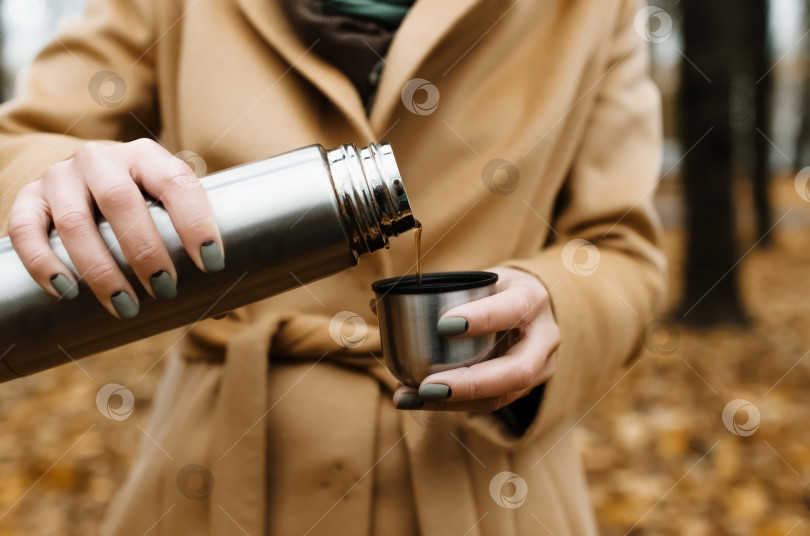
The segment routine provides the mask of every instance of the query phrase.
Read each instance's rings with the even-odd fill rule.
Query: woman
[[[202,271],[212,271],[229,260],[201,189],[188,187],[189,168],[177,176],[176,152],[191,151],[213,171],[317,142],[329,148],[350,141],[362,146],[386,137],[392,144],[416,214],[423,224],[424,270],[493,269],[501,275],[498,295],[448,311],[439,327],[450,338],[515,328],[520,335],[505,355],[469,368],[434,374],[417,389],[400,387],[379,362],[379,339],[368,304],[371,281],[413,271],[414,251],[409,240],[397,239],[391,249],[363,259],[357,268],[193,327],[168,365],[138,462],[109,509],[104,534],[522,534],[589,535],[597,532],[571,430],[612,386],[618,369],[634,356],[663,289],[663,263],[652,199],[660,152],[659,98],[646,73],[645,43],[633,30],[636,2],[458,0],[454,2],[239,0],[224,1],[90,0],[84,19],[64,27],[33,63],[14,100],[0,109],[2,206],[14,245],[32,276],[57,299],[75,295],[75,276],[50,252],[45,234],[53,221],[90,291],[122,322],[138,313],[137,283],[153,296],[170,299],[177,281],[169,258],[144,212],[142,189],[165,202],[188,253]],[[93,201],[110,221],[140,281],[127,281],[112,263],[92,225]],[[354,312],[372,325],[360,346],[330,336],[330,323],[341,310]]]

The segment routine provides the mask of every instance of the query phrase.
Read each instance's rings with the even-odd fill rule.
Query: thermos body
[[[389,144],[374,145],[358,150],[350,144],[328,152],[317,146],[306,147],[268,159],[214,173],[201,179],[222,235],[226,268],[216,273],[202,273],[188,257],[165,209],[157,201],[149,200],[149,210],[177,269],[177,297],[170,301],[157,301],[143,290],[124,256],[109,223],[99,219],[99,229],[112,254],[137,291],[140,302],[139,315],[126,321],[112,317],[99,303],[80,279],[80,295],[72,300],[57,300],[43,291],[28,274],[6,236],[0,242],[0,382],[31,374],[66,362],[211,317],[260,300],[354,266],[361,255],[389,245],[387,238],[414,227],[413,217]],[[79,277],[55,230],[51,232],[51,246],[67,266]]]

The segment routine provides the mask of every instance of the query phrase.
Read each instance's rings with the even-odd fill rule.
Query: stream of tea
[[[414,234],[416,255],[416,275],[417,285],[421,286],[422,279],[421,262],[421,243],[422,227],[421,223],[417,220],[415,220],[414,230]]]

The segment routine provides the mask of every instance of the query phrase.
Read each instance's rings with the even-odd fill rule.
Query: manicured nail
[[[460,335],[466,332],[468,328],[468,323],[466,319],[461,317],[446,317],[448,318],[443,318],[438,321],[437,328],[439,335],[449,337]]]
[[[223,270],[225,265],[222,252],[217,244],[212,240],[208,240],[202,244],[200,251],[203,264],[207,272],[217,272]]]
[[[150,276],[150,284],[154,294],[159,300],[170,300],[176,297],[177,293],[176,285],[170,274],[163,270],[159,270]]]
[[[422,406],[423,402],[420,398],[420,396],[414,393],[405,393],[401,395],[396,404],[396,409],[407,410],[413,410],[418,409]]]
[[[450,387],[448,385],[440,384],[427,384],[421,386],[419,389],[419,397],[424,401],[432,402],[437,401],[442,401],[446,400],[450,397],[452,392]]]
[[[136,316],[139,311],[139,305],[132,299],[128,293],[119,290],[112,294],[111,300],[115,310],[123,319],[130,319]]]
[[[52,286],[60,296],[60,299],[72,300],[78,296],[79,290],[76,284],[62,274],[54,274],[50,279]]]

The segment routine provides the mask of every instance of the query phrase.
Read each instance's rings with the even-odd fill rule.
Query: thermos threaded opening
[[[390,144],[386,142],[358,149],[352,144],[342,146],[326,153],[327,158],[342,218],[354,250],[360,255],[388,247],[388,238],[414,228],[415,224],[410,205]]]

